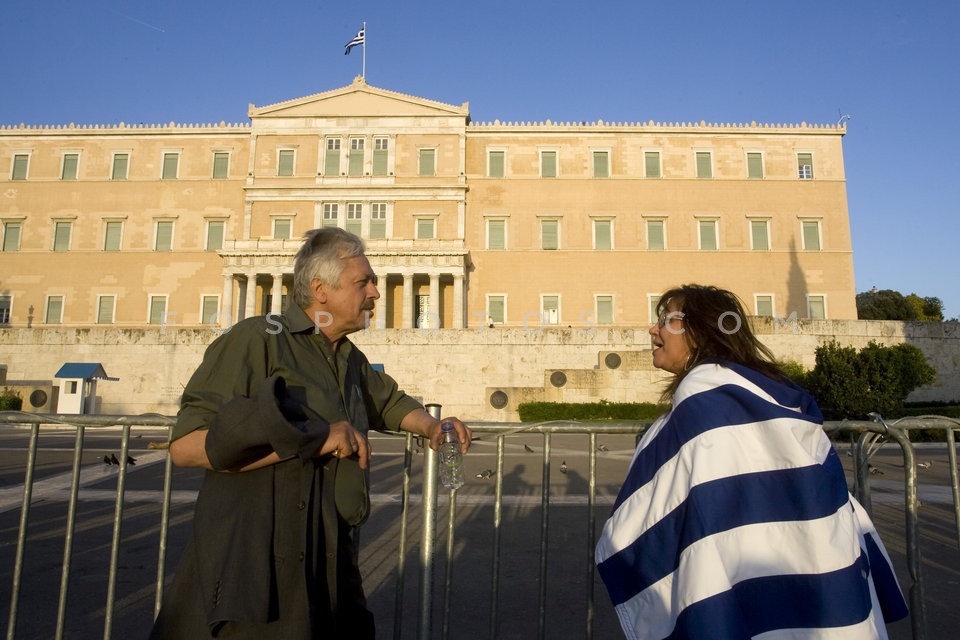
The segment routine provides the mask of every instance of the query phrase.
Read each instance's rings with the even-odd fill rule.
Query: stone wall
[[[471,420],[516,421],[516,407],[520,402],[542,400],[574,402],[597,401],[656,401],[662,388],[663,374],[650,365],[650,337],[646,329],[588,328],[445,329],[435,330],[409,329],[369,330],[352,337],[374,363],[382,363],[411,395],[444,405],[444,411]],[[57,384],[52,375],[66,362],[99,362],[115,381],[101,381],[97,387],[98,414],[175,413],[182,390],[216,332],[209,329],[127,329],[97,328],[16,328],[0,330],[0,364],[7,365],[7,386]],[[868,321],[801,321],[761,320],[754,325],[758,334],[780,359],[798,361],[808,369],[813,367],[815,347],[830,339],[859,348],[872,340],[882,344],[910,343],[919,347],[938,372],[936,384],[916,390],[910,400],[960,400],[960,323],[915,323]]]

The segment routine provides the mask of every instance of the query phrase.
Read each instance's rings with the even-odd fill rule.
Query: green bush
[[[793,360],[787,360],[789,361],[777,362],[778,365],[783,374],[802,387],[805,387],[805,380],[807,373],[801,364]]]
[[[539,422],[557,420],[597,421],[652,421],[667,411],[669,406],[650,403],[617,403],[602,401],[595,403],[570,403],[540,402],[522,403],[517,407],[521,422]]]
[[[21,410],[23,401],[20,394],[8,387],[4,389],[2,393],[0,393],[0,411],[6,411]]]
[[[917,347],[907,344],[884,346],[872,342],[858,352],[855,348],[842,346],[834,341],[816,348],[816,367],[804,377],[805,387],[815,396],[826,420],[863,419],[871,412],[878,412],[884,416],[895,416],[902,412],[905,398],[917,387],[932,383],[936,377],[936,370],[927,363],[922,353]]]

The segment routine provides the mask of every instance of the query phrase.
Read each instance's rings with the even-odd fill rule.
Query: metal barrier
[[[36,458],[40,447],[41,424],[76,427],[63,549],[55,638],[61,640],[65,631],[66,607],[71,568],[85,436],[88,428],[121,427],[121,442],[107,585],[107,598],[103,619],[103,638],[111,638],[115,602],[131,428],[138,427],[169,428],[175,419],[158,415],[124,416],[42,415],[0,411],[0,424],[29,425],[30,434],[22,485],[0,490],[9,500],[13,490],[22,493],[16,553],[14,562],[6,638],[15,639],[23,575],[23,560],[28,541],[27,532],[33,499]],[[638,438],[648,423],[596,423],[552,422],[533,424],[470,424],[476,437],[496,438],[496,470],[490,474],[494,478],[493,519],[489,623],[490,637],[495,639],[499,620],[503,510],[504,468],[508,440],[520,434],[535,434],[542,438],[542,478],[540,502],[537,627],[539,639],[545,637],[548,590],[547,576],[551,505],[551,447],[556,434],[583,436],[587,442],[587,512],[584,575],[588,587],[583,619],[586,638],[593,637],[595,605],[593,551],[596,541],[597,471],[598,436],[627,435]],[[925,615],[921,569],[915,453],[908,432],[913,429],[944,429],[950,463],[955,530],[960,547],[960,489],[958,483],[954,433],[960,426],[959,420],[930,415],[887,422],[875,415],[872,421],[827,422],[824,427],[829,434],[856,436],[854,492],[866,509],[871,510],[869,460],[880,438],[889,438],[900,446],[904,460],[905,530],[913,638],[925,639]],[[394,637],[400,639],[403,607],[411,479],[417,449],[423,451],[423,475],[418,637],[425,640],[433,637],[435,542],[437,538],[438,497],[435,453],[411,434],[405,434],[401,487],[401,509],[394,616]],[[169,456],[165,456],[154,607],[154,615],[159,609],[164,583],[173,471]],[[451,573],[455,560],[457,490],[448,496],[441,638],[450,636]],[[428,409],[436,415],[440,406],[431,405]]]

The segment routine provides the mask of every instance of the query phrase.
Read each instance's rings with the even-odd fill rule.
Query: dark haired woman
[[[906,616],[908,612],[883,546],[865,512],[849,494],[841,464],[821,427],[822,417],[814,399],[782,375],[771,354],[751,332],[742,304],[732,293],[712,286],[686,285],[665,292],[657,306],[658,322],[651,329],[654,366],[674,374],[664,394],[673,407],[644,433],[594,556],[628,639],[681,638],[715,639],[768,638],[886,638],[885,623]]]

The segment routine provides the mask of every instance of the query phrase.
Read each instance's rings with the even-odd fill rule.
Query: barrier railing
[[[117,575],[121,548],[128,466],[135,462],[128,456],[132,428],[170,428],[174,418],[159,415],[131,416],[41,415],[2,411],[0,425],[19,425],[29,430],[26,459],[22,468],[24,482],[0,488],[0,497],[11,511],[19,501],[19,523],[13,564],[6,638],[17,638],[18,613],[24,577],[24,555],[29,543],[28,529],[36,490],[45,480],[35,480],[38,451],[42,451],[41,426],[75,428],[63,540],[55,639],[64,637],[80,494],[87,468],[82,461],[88,429],[120,428],[120,452],[113,513],[106,601],[103,611],[103,638],[112,637],[114,607],[118,598]],[[587,588],[583,614],[583,630],[587,638],[593,638],[596,606],[592,556],[596,540],[598,497],[597,492],[599,437],[632,436],[631,443],[645,430],[647,423],[595,423],[555,422],[532,424],[470,424],[476,437],[495,441],[495,466],[487,476],[494,481],[492,507],[491,581],[489,587],[489,637],[495,638],[501,621],[504,482],[507,449],[523,451],[514,443],[519,436],[541,438],[541,484],[539,489],[537,626],[539,639],[545,637],[550,584],[548,577],[552,509],[561,498],[552,496],[553,440],[558,434],[582,437],[586,442],[586,515],[582,573]],[[418,452],[422,450],[421,524],[419,536],[420,586],[418,597],[418,637],[424,640],[434,637],[434,567],[439,565],[435,544],[441,535],[446,536],[440,638],[449,636],[452,574],[458,530],[457,505],[459,492],[437,492],[435,454],[418,439],[406,433],[402,466],[394,615],[394,638],[401,638],[407,549],[410,545],[408,519],[412,511],[411,490]],[[933,415],[887,422],[877,415],[870,421],[827,422],[824,428],[830,435],[855,437],[853,492],[869,512],[872,506],[869,463],[881,437],[898,444],[903,457],[906,560],[910,578],[911,628],[915,640],[925,639],[926,618],[919,537],[916,460],[909,434],[912,429],[943,430],[950,463],[954,521],[957,543],[960,548],[960,501],[955,446],[955,431],[960,428],[960,421]],[[159,610],[164,585],[171,500],[173,468],[166,453],[162,452],[164,467],[153,615]],[[447,520],[444,531],[437,531],[438,503],[447,504]],[[624,472],[629,459],[617,461]]]

